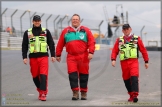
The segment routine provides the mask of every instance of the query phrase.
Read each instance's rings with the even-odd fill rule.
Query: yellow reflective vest
[[[123,36],[119,37],[119,54],[120,60],[125,60],[131,58],[137,58],[138,57],[137,53],[138,55],[138,45],[137,44],[138,40],[138,36],[134,35],[130,41],[131,42],[128,42],[124,43],[124,39]]]
[[[47,43],[47,39],[46,35],[47,33],[46,28],[42,28],[42,30],[41,35],[37,36],[39,35],[33,35],[32,30],[32,28],[30,28],[29,30],[28,28],[28,32],[29,44],[29,52],[32,53],[38,53],[36,52],[46,53],[47,51],[47,45],[48,47]]]

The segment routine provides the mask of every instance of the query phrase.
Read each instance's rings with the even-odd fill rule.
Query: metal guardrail
[[[21,48],[22,40],[22,38],[20,37],[9,37],[8,40],[8,47],[13,48]]]
[[[152,40],[153,41],[148,41],[148,46],[154,47],[158,47],[158,41]],[[152,44],[151,45],[151,43],[152,43]]]
[[[11,35],[9,33],[5,32],[1,32],[2,37],[1,38],[1,48],[14,49],[14,50],[17,49],[19,50],[20,48],[21,50],[22,40],[24,38],[20,37],[11,37]],[[100,47],[100,51],[102,49],[107,49],[105,48],[109,49],[108,48],[113,46],[107,45],[106,41],[104,41],[104,42],[106,43],[100,44],[99,43]],[[54,39],[55,46],[57,46],[58,40],[56,40]]]
[[[17,48],[20,49],[21,47],[22,41],[22,37],[11,37],[11,35],[9,33],[5,32],[1,32],[1,48],[15,48],[13,49]]]
[[[16,49],[21,49],[22,41],[23,38],[21,37],[10,37],[10,34],[6,32],[1,32],[1,48],[5,48]],[[54,40],[55,44],[56,47],[58,40]]]
[[[0,39],[1,43],[1,47],[3,48],[7,48],[8,46],[8,39],[10,35],[8,34],[10,33],[5,32],[1,32],[1,41]]]

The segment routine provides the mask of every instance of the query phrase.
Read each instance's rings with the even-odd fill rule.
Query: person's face
[[[73,16],[71,20],[72,26],[76,28],[80,25],[80,20],[78,16]]]
[[[39,27],[41,23],[41,20],[34,20],[33,23],[35,27]]]
[[[131,33],[132,29],[130,28],[125,28],[127,29],[123,29],[122,32],[123,32],[125,36],[127,36]]]

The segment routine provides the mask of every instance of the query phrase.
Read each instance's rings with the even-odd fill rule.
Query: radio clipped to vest
[[[137,53],[138,55],[138,49],[137,44],[138,40],[138,36],[134,35],[130,41],[131,42],[126,41],[126,43],[124,43],[124,39],[123,36],[119,38],[119,54],[120,60],[125,60],[131,58],[137,58],[138,57]]]
[[[36,52],[46,53],[47,51],[47,39],[46,35],[47,33],[46,28],[42,28],[42,30],[40,34],[41,35],[35,35],[35,37],[32,33],[32,28],[31,28],[29,29],[28,30],[29,45],[29,52],[32,53],[38,53]]]

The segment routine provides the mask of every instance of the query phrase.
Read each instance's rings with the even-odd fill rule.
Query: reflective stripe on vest
[[[138,36],[134,35],[130,41],[131,42],[125,43],[124,44],[124,40],[123,36],[119,37],[119,54],[120,60],[123,60],[131,58],[137,58],[138,57],[137,54],[137,47],[138,49],[137,44],[138,40]]]
[[[46,35],[47,33],[46,28],[42,28],[41,34],[39,36],[35,35],[35,37],[32,32],[32,28],[30,28],[29,30],[28,28],[28,32],[29,44],[29,52],[31,53],[35,53],[39,52],[46,53],[47,51],[47,39]]]

